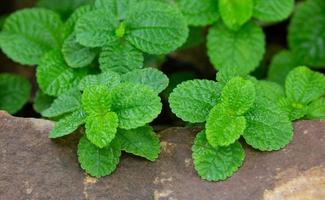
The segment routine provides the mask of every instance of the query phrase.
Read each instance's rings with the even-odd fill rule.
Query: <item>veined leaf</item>
[[[292,12],[294,8],[294,0],[254,0],[254,17],[262,21],[270,22],[274,22],[283,20],[289,17],[289,16]]]
[[[45,94],[45,93],[40,90],[38,90],[35,95],[34,100],[33,108],[36,112],[40,113],[49,108],[52,104],[55,99],[55,97],[50,96]]]
[[[112,13],[120,20],[124,20],[127,14],[127,13],[134,4],[139,2],[142,0],[96,0],[95,3],[95,7],[98,9],[104,9],[108,12]]]
[[[101,85],[106,86],[108,90],[111,90],[119,84],[120,84],[121,79],[119,75],[120,74],[114,73],[116,72],[108,71],[110,72],[105,72],[100,74],[94,75],[88,75],[83,78],[80,82],[79,85],[79,89],[82,90],[86,89],[88,87],[92,87],[97,85]]]
[[[309,105],[308,106],[306,114],[308,119],[325,119],[325,97],[322,97],[314,101]]]
[[[111,93],[107,87],[102,85],[97,85],[92,87],[88,87],[83,91],[81,102],[82,100],[82,106],[86,113],[90,115],[103,115],[109,112],[111,107],[112,101],[112,97]]]

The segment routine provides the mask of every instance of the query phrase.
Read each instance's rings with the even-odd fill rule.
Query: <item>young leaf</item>
[[[10,113],[10,114],[14,114],[20,110],[27,102],[30,96],[31,89],[31,85],[28,80],[18,75],[10,74],[0,74],[0,110],[4,110]]]
[[[224,25],[221,23],[219,23],[210,28],[207,40],[208,54],[212,63],[216,69],[220,70],[224,68],[234,68],[239,69],[242,71],[250,72],[254,70],[262,59],[265,51],[265,37],[263,32],[261,28],[256,25],[252,23],[248,23],[242,26],[238,31],[234,31],[230,30]]]
[[[144,58],[142,52],[132,46],[129,42],[125,41],[117,41],[109,45],[105,46],[104,47],[100,55],[99,60],[101,70],[105,72],[108,71],[113,71],[122,74],[129,72],[135,69],[139,69],[143,67]]]
[[[160,144],[158,136],[154,133],[153,129],[149,126],[146,126],[135,129],[127,130],[119,129],[117,133],[117,137],[121,145],[121,149],[129,153],[131,153],[135,155],[143,157],[151,161],[153,161],[157,159],[160,152]]]
[[[253,13],[253,0],[230,0],[232,1],[226,0],[219,0],[219,10],[221,17],[228,28],[235,30],[237,30],[251,18]]]
[[[216,105],[219,100],[222,87],[220,84],[213,81],[205,80],[189,80],[191,81],[186,81],[178,85],[169,96],[169,103],[172,110],[178,117],[185,121],[193,123],[197,123],[206,121],[208,115],[212,108]]]
[[[45,110],[49,108],[52,104],[55,99],[54,97],[45,94],[40,90],[39,89],[36,93],[34,100],[33,108],[36,112],[41,113]]]
[[[192,148],[192,155],[194,163],[194,166],[199,175],[204,179],[210,181],[215,181],[224,180],[229,177],[235,172],[236,172],[243,162],[245,157],[245,153],[240,143],[236,142],[235,143],[225,147],[219,147],[215,148],[210,145],[206,139],[204,131],[201,131],[196,137],[194,144]]]
[[[59,48],[62,42],[62,40],[60,32],[62,27],[62,23],[59,16],[52,11],[38,8],[31,9],[26,9],[18,11],[9,16],[6,20],[3,27],[3,32],[0,37],[1,48],[6,55],[13,60],[22,64],[31,65],[39,64],[41,57],[47,52],[54,48]]]
[[[99,148],[93,144],[84,136],[80,139],[78,147],[78,159],[82,168],[91,175],[96,177],[100,177],[111,174],[115,170],[120,158],[121,154],[120,146],[118,142],[114,140],[111,142],[109,146],[103,148]]]
[[[126,129],[132,129],[143,126],[149,123],[158,116],[162,108],[162,105],[159,96],[152,90],[146,86],[142,85],[124,83],[115,88],[112,92],[112,106],[111,110],[117,114],[119,119],[119,128]]]
[[[236,116],[234,112],[228,109],[222,103],[215,106],[211,111],[208,117],[206,125],[206,137],[210,145],[214,147],[223,146],[227,146],[234,143],[241,136],[244,131],[246,127],[246,121],[245,117],[241,116]]]
[[[96,0],[95,3],[95,7],[98,9],[104,9],[108,12],[112,13],[120,20],[124,20],[130,7],[131,7],[136,3],[140,1],[141,0]]]
[[[90,141],[95,145],[100,148],[102,148],[108,146],[115,137],[117,131],[118,123],[118,117],[115,113],[111,112],[105,112],[107,113],[93,114],[87,116],[85,121],[86,135],[89,141]]]
[[[153,68],[144,68],[146,69],[135,70],[125,74],[121,76],[122,82],[138,84],[142,84],[147,86],[152,89],[158,94],[162,92],[168,85],[169,79],[168,81],[168,77],[165,74],[158,70]]]
[[[274,22],[283,20],[289,17],[289,16],[292,12],[294,8],[294,0],[254,0],[254,17],[262,21],[270,22]]]
[[[79,89],[82,90],[86,89],[88,87],[92,87],[97,85],[101,85],[105,86],[110,90],[117,86],[119,84],[120,84],[121,79],[119,75],[120,74],[118,74],[114,72],[111,71],[107,72],[95,75],[88,75],[83,78],[80,82],[79,85]]]
[[[107,87],[102,85],[97,85],[92,87],[88,87],[83,91],[81,102],[82,100],[82,106],[86,113],[90,115],[98,115],[102,114],[103,115],[110,111],[111,106],[112,102],[112,97],[111,93]]]
[[[300,103],[295,103],[290,100],[290,99],[283,97],[284,98],[280,98],[278,102],[278,106],[285,112],[286,112],[288,116],[291,121],[297,120],[305,116],[306,114],[306,109],[307,109],[306,105],[304,105]]]
[[[257,95],[262,96],[274,102],[276,102],[281,98],[285,96],[284,92],[284,88],[280,85],[276,83],[269,81],[257,81],[255,84],[256,90],[256,94],[259,94]]]
[[[323,97],[320,98],[314,101],[309,105],[308,106],[307,110],[306,115],[308,119],[325,119],[325,98]]]
[[[243,68],[238,68],[240,69],[234,68],[221,68],[223,69],[218,71],[216,79],[217,81],[223,83],[221,84],[225,84],[232,79],[236,77],[242,77],[246,79],[248,79],[250,78],[248,72]]]

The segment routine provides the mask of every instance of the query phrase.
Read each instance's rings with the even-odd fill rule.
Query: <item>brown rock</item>
[[[15,118],[0,111],[0,200],[33,199],[77,200],[92,199],[145,200],[149,199],[190,200],[208,200],[212,199],[233,200],[249,200],[262,199],[273,200],[292,199],[296,200],[305,199],[321,200],[325,199],[325,149],[324,141],[325,137],[325,121],[302,121],[295,124],[295,135],[293,141],[284,149],[280,151],[267,153],[255,151],[247,147],[246,152],[247,156],[243,167],[228,180],[214,183],[200,180],[193,168],[190,150],[196,131],[184,128],[171,128],[160,132],[161,138],[162,152],[160,158],[155,162],[151,162],[132,156],[124,155],[118,168],[112,175],[101,179],[97,179],[87,176],[79,167],[76,156],[76,149],[78,134],[58,140],[52,141],[46,137],[53,124],[45,120]]]

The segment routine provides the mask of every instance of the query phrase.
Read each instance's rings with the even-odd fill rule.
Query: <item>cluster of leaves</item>
[[[230,176],[242,165],[245,155],[244,150],[238,140],[242,136],[248,145],[261,151],[271,151],[278,150],[284,147],[291,141],[293,134],[291,121],[306,116],[310,118],[325,118],[324,105],[325,85],[325,76],[317,72],[314,72],[305,67],[298,67],[289,73],[286,79],[285,89],[280,85],[276,83],[268,81],[260,81],[248,75],[241,77],[228,70],[219,72],[217,78],[218,82],[206,80],[192,80],[184,82],[177,86],[171,94],[169,100],[170,106],[173,112],[180,118],[185,121],[192,123],[202,123],[206,122],[203,130],[197,135],[192,149],[195,168],[200,176],[204,179],[212,181],[223,180]],[[321,110],[318,108],[323,104]]]

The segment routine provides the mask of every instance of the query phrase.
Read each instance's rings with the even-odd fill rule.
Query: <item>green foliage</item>
[[[109,72],[105,72],[100,74],[94,75],[88,75],[83,78],[80,82],[79,85],[79,89],[82,90],[86,89],[88,87],[92,87],[98,85],[102,85],[107,87],[110,89],[112,89],[121,83],[121,78],[117,73],[110,71]]]
[[[47,95],[43,92],[40,90],[38,90],[34,98],[34,102],[33,107],[36,112],[41,113],[45,110],[49,108],[53,102],[54,101],[54,97]]]
[[[324,97],[320,97],[322,98],[317,99],[311,103],[309,105],[306,112],[307,112],[306,118],[307,117],[309,119],[325,119],[325,99]]]
[[[294,7],[294,0],[254,0],[254,11],[253,16],[262,21],[269,22],[274,22],[283,20],[289,17],[289,16],[292,12]]]

